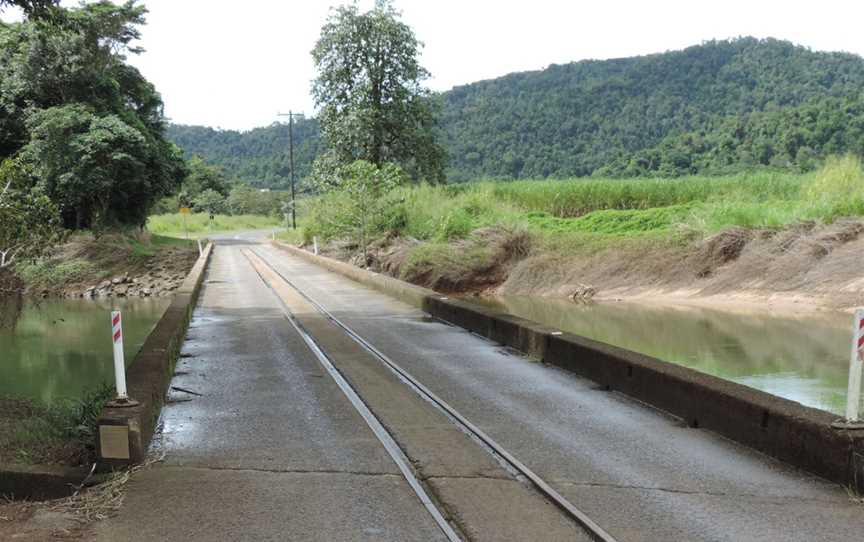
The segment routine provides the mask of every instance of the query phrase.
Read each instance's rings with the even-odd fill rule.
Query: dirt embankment
[[[55,249],[49,257],[37,263],[23,266],[17,272],[26,284],[25,294],[43,297],[97,298],[102,297],[151,297],[167,296],[180,286],[198,257],[198,249],[189,243],[162,238],[155,238],[146,233],[133,236],[126,234],[109,234],[95,238],[89,235],[78,235]]]
[[[844,310],[864,304],[864,221],[851,219],[827,225],[808,223],[780,229],[751,229],[735,228],[682,245],[626,242],[596,251],[576,250],[572,253],[545,250],[525,234],[491,227],[477,232],[471,238],[448,245],[424,245],[416,241],[399,238],[383,239],[371,247],[365,266],[446,293],[473,293],[566,298],[594,297],[599,300],[622,300],[784,310]],[[365,262],[355,256],[355,247],[343,244],[329,247],[327,254],[360,265]]]

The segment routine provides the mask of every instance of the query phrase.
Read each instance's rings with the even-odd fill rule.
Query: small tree
[[[208,165],[200,156],[194,156],[188,163],[189,172],[182,186],[183,191],[187,193],[190,198],[194,200],[202,193],[208,190],[215,191],[223,196],[227,196],[229,192],[229,183],[221,167]]]
[[[225,198],[218,192],[211,189],[207,189],[199,194],[194,201],[195,210],[205,212],[212,214],[217,214],[223,212],[225,205]]]
[[[0,231],[0,272],[7,271],[14,263],[39,257],[48,249],[62,239],[63,231],[60,226],[59,211],[49,198],[37,188],[28,188],[26,183],[22,181],[23,175],[17,163],[7,160],[0,167]]]
[[[392,190],[405,182],[406,177],[403,171],[395,164],[384,164],[381,168],[365,160],[358,160],[348,165],[329,172],[322,178],[312,177],[320,189],[342,197],[323,202],[323,205],[335,205],[339,207],[330,214],[352,233],[363,254],[364,262],[368,262],[368,245],[376,224],[376,219],[384,214],[390,204],[387,196]]]
[[[256,191],[248,185],[244,184],[238,184],[233,186],[228,196],[227,203],[230,212],[235,215],[252,214],[255,207]]]

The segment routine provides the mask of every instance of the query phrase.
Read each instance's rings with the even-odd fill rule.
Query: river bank
[[[48,256],[38,261],[19,265],[14,269],[23,282],[25,296],[43,298],[166,297],[178,288],[198,257],[198,250],[195,242],[155,235],[145,232],[135,233],[108,233],[98,236],[88,233],[72,234],[65,243],[53,249]]]
[[[746,312],[770,311],[784,313],[849,310],[864,303],[864,271],[860,268],[864,246],[864,220],[844,219],[829,225],[799,224],[783,228],[759,229],[732,228],[708,237],[681,242],[654,240],[625,241],[595,250],[579,247],[563,251],[545,244],[524,230],[501,227],[479,229],[464,239],[448,243],[427,243],[400,237],[384,237],[371,245],[364,256],[351,242],[333,242],[321,246],[323,254],[445,293],[488,296],[520,296],[576,300],[629,301],[654,305],[687,305]]]
[[[850,156],[828,159],[822,169],[805,176],[763,171],[723,177],[692,177],[668,179],[591,179],[488,181],[449,186],[414,185],[397,188],[363,216],[352,215],[339,192],[325,194],[310,202],[303,218],[302,241],[309,246],[316,237],[325,254],[443,292],[485,295],[516,295],[549,298],[631,300],[652,303],[686,303],[746,310],[769,307],[782,311],[847,309],[864,303],[864,274],[860,271],[864,242],[864,168],[857,157]]]

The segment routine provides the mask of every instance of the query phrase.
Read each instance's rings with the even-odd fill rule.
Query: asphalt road
[[[397,441],[440,506],[462,534],[473,540],[578,540],[586,538],[576,526],[407,387],[287,288],[269,288],[244,252],[251,249],[486,432],[620,540],[858,540],[864,530],[864,506],[854,503],[842,488],[793,469],[705,431],[686,427],[674,418],[560,370],[535,363],[465,331],[433,321],[411,307],[265,245],[255,232],[225,236],[218,243],[172,385],[201,395],[174,390],[163,413],[164,430],[155,452],[165,459],[133,477],[120,515],[97,525],[99,540],[443,540],[443,535],[382,446],[282,314],[287,309],[313,335]]]

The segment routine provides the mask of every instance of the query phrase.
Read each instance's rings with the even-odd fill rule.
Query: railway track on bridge
[[[447,519],[447,515],[430,495],[429,490],[415,472],[409,459],[378,417],[367,407],[359,393],[336,366],[333,359],[316,339],[294,315],[271,282],[262,273],[261,266],[274,275],[344,334],[382,364],[418,396],[441,411],[447,419],[468,435],[493,457],[500,464],[517,479],[529,485],[583,530],[590,539],[602,542],[616,542],[616,539],[576,506],[564,497],[520,460],[384,353],[301,289],[266,259],[258,250],[246,249],[244,254],[263,281],[280,301],[286,318],[299,334],[323,367],[331,376],[354,407],[362,417],[398,467],[403,476],[448,540],[456,541],[465,539],[464,533],[459,533]]]

